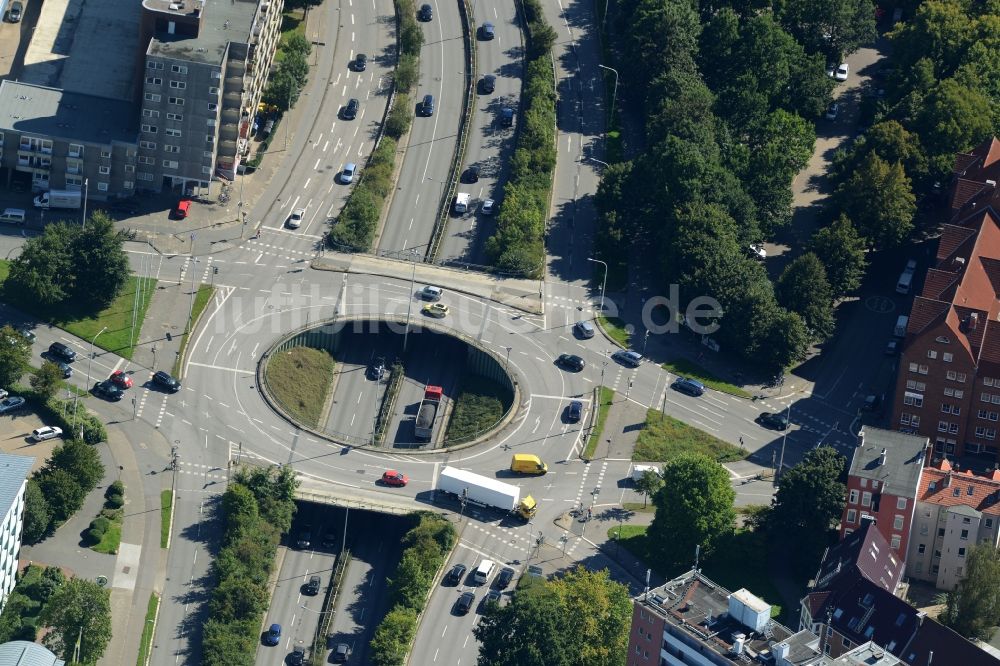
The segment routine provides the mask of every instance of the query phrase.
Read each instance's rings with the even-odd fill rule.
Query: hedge
[[[384,135],[378,148],[373,152],[366,168],[328,235],[328,241],[331,247],[357,252],[364,252],[370,249],[385,200],[393,186],[392,174],[397,143],[395,139]]]
[[[536,278],[540,277],[544,260],[544,234],[556,157],[555,139],[556,95],[551,56],[555,33],[545,21],[539,0],[522,0],[522,6],[526,21],[526,34],[529,47],[522,90],[518,134],[508,180],[504,188],[504,200],[497,218],[496,232],[487,240],[486,249],[491,262],[499,271]]]
[[[374,666],[402,666],[416,632],[418,617],[424,606],[438,570],[442,567],[457,538],[456,530],[452,524],[440,516],[427,512],[420,512],[412,515],[419,521],[404,537],[402,542],[405,547],[395,574],[389,581],[389,596],[393,605],[375,631],[369,646],[369,659]]]

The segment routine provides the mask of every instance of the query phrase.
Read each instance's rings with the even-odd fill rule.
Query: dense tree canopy
[[[67,662],[71,662],[77,645],[79,643],[79,657],[77,664],[95,664],[103,655],[112,636],[110,600],[110,590],[102,587],[90,580],[73,578],[61,585],[54,593],[40,615],[40,621],[52,630],[43,638],[46,645]]]
[[[831,292],[834,297],[841,297],[859,288],[866,268],[865,241],[859,235],[846,215],[840,215],[832,224],[817,231],[810,242],[810,251],[816,255],[824,265]]]
[[[10,387],[19,382],[23,374],[27,371],[31,353],[31,343],[22,335],[8,324],[0,328],[0,387]]]
[[[993,635],[1000,620],[1000,551],[987,541],[970,547],[966,556],[966,575],[953,590],[947,594],[945,609],[939,617],[940,621],[971,640],[988,641]]]
[[[833,333],[835,323],[833,313],[833,296],[824,265],[814,253],[807,252],[789,263],[780,276],[776,286],[777,297],[782,306],[801,316],[813,339],[823,341],[829,338]]]
[[[913,220],[916,209],[915,200],[910,181],[900,163],[889,164],[873,152],[862,160],[856,171],[847,178],[837,190],[836,200],[844,214],[857,225],[858,230],[872,248],[885,249],[895,247],[906,240],[913,227]]]

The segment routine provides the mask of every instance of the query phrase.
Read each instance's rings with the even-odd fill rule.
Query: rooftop
[[[882,482],[884,493],[911,498],[915,496],[925,459],[925,452],[929,444],[929,438],[866,426],[859,433],[860,445],[855,449],[849,475]]]
[[[0,454],[0,516],[6,515],[8,511],[15,501],[20,492],[22,484],[28,476],[35,461],[35,457],[4,454]],[[0,658],[0,664],[4,663]]]
[[[246,43],[251,42],[251,29],[259,4],[251,0],[143,0],[143,6],[158,17],[156,32],[149,45],[147,53],[154,56],[212,64],[222,64],[229,42]],[[166,27],[169,20],[175,24],[175,33],[170,35]]]
[[[43,646],[35,643],[24,641],[11,641],[0,645],[0,666],[65,666],[65,662],[59,659],[53,653]]]
[[[137,139],[137,131],[135,109],[131,103],[40,86],[5,80],[0,83],[0,130],[15,130],[20,132],[107,145],[115,141],[134,143]]]
[[[969,470],[959,471],[945,458],[935,465],[927,468],[921,480],[918,497],[920,501],[946,506],[955,507],[959,510],[966,508],[994,516],[1000,516],[1000,471],[994,470],[986,475],[978,475]]]
[[[835,578],[845,572],[858,572],[867,579],[891,593],[895,592],[900,582],[904,567],[904,562],[898,560],[884,537],[877,529],[873,520],[862,520],[861,526],[849,534],[842,540],[828,549],[821,563],[816,578],[815,588],[826,588]]]
[[[832,661],[822,661],[816,666],[897,666],[904,663],[893,655],[871,641],[849,651]]]

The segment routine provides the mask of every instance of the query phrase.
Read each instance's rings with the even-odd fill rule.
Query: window
[[[860,480],[860,484],[861,488],[867,488],[868,486],[868,479],[866,478],[861,478]]]
[[[964,558],[966,553],[966,548],[962,547],[958,549],[958,556],[962,558]]]
[[[981,399],[983,402],[990,403],[991,401],[991,397],[992,397],[990,393],[983,392],[982,394],[981,392]]]
[[[102,149],[100,153],[100,157],[103,158],[110,158],[112,155],[111,151],[109,150]]]
[[[218,95],[219,91],[219,87],[210,87],[209,90],[209,94],[212,95]]]
[[[144,141],[140,141],[139,144],[140,148],[152,150],[156,150],[157,144],[154,142]]]
[[[853,488],[850,492],[849,503],[853,504],[857,504],[858,500],[858,491],[854,489]]]
[[[108,183],[104,182],[98,182],[98,190],[104,192],[108,191]]]
[[[996,437],[996,429],[992,428],[987,428],[985,434],[985,438],[990,440],[994,440]]]
[[[918,551],[917,549],[918,554],[924,554],[926,550],[926,545],[921,543],[922,544],[918,544]]]
[[[210,143],[214,143],[215,139],[214,135],[208,134],[206,135],[205,136],[206,142]],[[210,152],[208,156],[212,155],[211,154]]]
[[[968,536],[969,530],[963,528],[960,532],[960,539],[963,540],[968,540]]]
[[[942,354],[942,360],[945,362],[952,362],[953,360],[953,354],[951,353],[946,352]]]
[[[856,521],[856,510],[850,508],[847,512],[847,519],[846,519],[849,524],[854,524]]]
[[[961,496],[961,489],[957,487],[956,486],[953,490],[953,497],[957,497]]]
[[[203,166],[202,169],[202,173],[207,175],[212,173],[211,167],[209,166]]]
[[[924,375],[928,374],[929,370],[929,366],[921,364],[918,370],[919,374],[924,374]]]
[[[151,118],[158,118],[160,114],[159,111],[150,109],[143,109],[142,114],[144,117]]]
[[[928,527],[926,523],[921,523],[920,528],[920,534],[924,536],[928,535]]]
[[[949,426],[948,422],[944,421],[939,421],[937,428],[938,432],[948,432]]]
[[[890,542],[890,547],[894,549],[899,549],[901,543],[901,539],[900,535],[893,535]]]
[[[935,564],[934,563],[931,570],[932,574],[938,574],[939,570],[939,565]]]
[[[175,153],[175,154],[180,152],[179,146],[173,145],[165,144],[163,148],[164,152],[169,153]]]
[[[165,168],[175,169],[178,168],[178,161],[164,160],[162,162],[162,166]]]
[[[915,565],[915,573],[918,574],[922,574],[922,571],[923,567],[921,562],[917,562]]]
[[[988,411],[983,409],[979,409],[981,410],[977,410],[977,417],[980,419],[987,419],[988,417]]]
[[[909,390],[915,390],[919,392],[922,392],[926,390],[926,385],[924,382],[920,382],[913,380],[908,380],[906,383],[906,388]],[[945,394],[948,395],[947,390],[949,389],[945,389]]]
[[[903,530],[903,516],[898,514],[894,516],[893,529],[896,530]]]
[[[145,84],[154,85],[162,85],[162,79],[157,77],[146,77]]]
[[[167,113],[166,116],[167,120],[182,121],[183,119],[183,115],[181,114],[171,113]]]
[[[952,406],[950,404],[946,403],[941,403],[940,408],[942,413],[950,413],[951,411]]]
[[[904,399],[903,401],[904,405],[909,405],[917,407],[922,407],[923,399],[923,395],[918,393],[908,392],[904,392]]]
[[[902,510],[906,508],[907,501],[905,497],[900,497],[898,498],[897,499],[897,509]]]
[[[871,500],[871,492],[864,492],[862,495],[862,500],[861,502],[862,506],[870,506]]]
[[[971,524],[971,519],[968,517],[963,517],[962,520],[963,524],[967,525]]]
[[[164,133],[168,136],[175,137],[180,137],[182,133],[180,129],[166,128]]]
[[[990,377],[983,377],[982,380],[984,386],[993,386],[994,384],[994,379]]]
[[[81,187],[83,183],[83,178],[79,176],[71,176],[67,175],[65,181],[67,187]]]
[[[959,383],[963,383],[966,381],[967,377],[966,373],[958,373],[957,376],[957,380]]]
[[[984,523],[986,529],[992,529],[993,525],[993,519],[991,518],[986,518]]]
[[[879,486],[879,481],[877,480],[872,480],[872,488],[877,490]]]
[[[925,353],[929,359],[936,359],[937,357],[937,351],[933,350],[929,350]]]
[[[178,65],[171,65],[171,73],[187,74],[187,67]]]
[[[942,537],[943,538],[945,534],[945,529],[943,528],[939,528],[938,531],[938,537]]]
[[[168,103],[181,106],[184,105],[184,100],[183,98],[173,97],[169,97],[168,99]]]
[[[973,485],[969,485],[967,489],[967,493],[969,496],[973,496],[975,491],[975,487]]]
[[[170,87],[174,89],[186,89],[186,83],[182,81],[170,81]]]
[[[217,70],[213,70],[210,76],[214,79],[221,79],[221,71]]]
[[[209,111],[216,111],[218,107],[218,104],[214,103],[208,103],[207,106]]]
[[[205,158],[209,158],[209,160],[212,156],[212,151],[203,151],[203,157]]]
[[[993,394],[991,397],[991,404],[996,404],[1000,405],[1000,394]]]
[[[216,121],[214,118],[210,118],[206,120],[206,122],[207,126],[211,127],[215,127],[216,125]]]
[[[946,373],[946,377],[948,380],[955,381],[957,380],[957,373],[954,371],[947,371]]]
[[[962,399],[964,396],[964,390],[960,390],[956,389],[954,391],[954,397],[958,399]]]
[[[159,94],[145,93],[144,98],[146,101],[159,102],[161,101],[161,97]]]
[[[151,157],[145,156],[140,156],[137,161],[141,164],[155,164],[155,159]]]
[[[162,62],[148,61],[147,66],[148,69],[160,70],[164,70],[164,65]]]
[[[110,167],[106,166],[99,166],[99,173],[102,175],[106,175],[110,174]]]
[[[949,423],[949,431],[948,429],[949,434],[957,434],[959,431],[959,424],[957,423]]]
[[[140,172],[137,179],[145,181],[150,181],[154,180],[154,174],[145,172]]]
[[[909,371],[912,372],[917,372],[918,370],[918,364],[912,361],[909,365]]]
[[[141,125],[141,132],[152,133],[157,133],[158,129],[157,126],[147,125],[149,124],[145,124]]]

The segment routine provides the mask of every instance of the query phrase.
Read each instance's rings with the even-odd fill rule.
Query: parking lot
[[[29,410],[21,410],[11,415],[0,415],[0,451],[7,454],[32,456],[36,459],[31,471],[36,471],[51,455],[54,448],[63,441],[59,438],[36,443],[27,440],[32,430],[45,425],[38,416]]]

